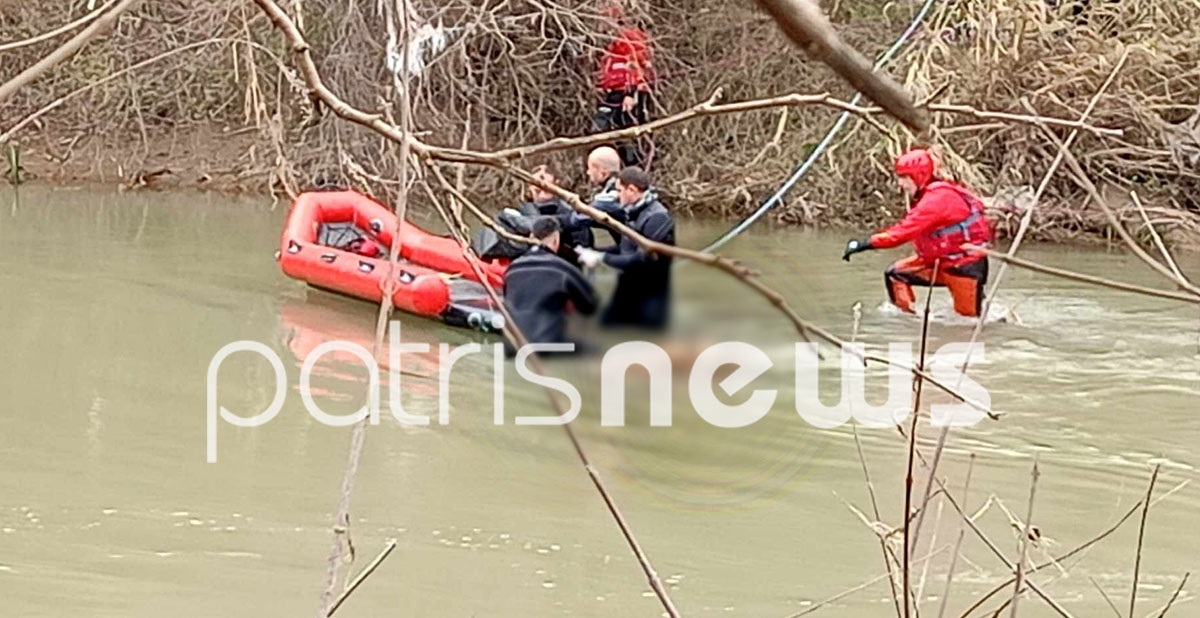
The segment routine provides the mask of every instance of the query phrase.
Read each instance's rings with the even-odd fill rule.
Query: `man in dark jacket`
[[[592,268],[601,263],[620,271],[613,296],[602,317],[602,323],[609,326],[632,326],[655,330],[665,329],[669,321],[671,256],[651,254],[642,249],[630,238],[622,237],[618,244],[603,250],[577,249],[584,264]],[[673,246],[675,242],[675,224],[672,214],[659,202],[656,191],[652,189],[650,175],[638,167],[627,167],[618,174],[617,186],[620,203],[624,209],[627,225],[640,235],[650,240]]]
[[[560,242],[556,254],[568,262],[577,264],[578,257],[574,250],[578,246],[590,248],[594,246],[594,237],[590,226],[575,217],[575,211],[559,196],[536,185],[531,185],[531,201],[523,203],[518,209],[520,214],[526,217],[535,218],[541,216],[551,216],[557,219],[559,224]],[[555,173],[547,166],[543,165],[535,169],[534,176],[542,181],[561,186],[560,181]]]
[[[541,217],[533,222],[532,235],[541,243],[511,263],[507,268],[504,279],[504,302],[515,324],[525,336],[529,343],[574,343],[566,337],[566,316],[569,303],[583,316],[595,313],[597,302],[595,291],[579,270],[556,255],[560,241],[560,230],[557,217]],[[516,351],[506,340],[505,349],[508,356],[515,356]]]
[[[626,214],[620,203],[617,187],[617,177],[621,167],[621,159],[616,150],[608,146],[599,146],[589,153],[586,164],[586,174],[589,181],[599,189],[590,200],[591,207],[624,224]],[[614,244],[620,243],[620,234],[583,213],[574,212],[570,219],[570,227],[601,228],[608,231]],[[589,249],[595,245],[587,245]]]

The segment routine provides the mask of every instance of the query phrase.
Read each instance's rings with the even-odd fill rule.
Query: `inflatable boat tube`
[[[296,198],[290,208],[277,255],[282,273],[314,287],[377,303],[383,299],[387,273],[393,268],[389,261],[389,253],[396,227],[397,217],[383,205],[364,195],[353,191],[305,192]],[[459,245],[454,239],[430,233],[406,220],[400,231],[400,259],[394,270],[393,306],[402,311],[485,332],[497,332],[503,328],[503,317],[495,308]],[[499,289],[502,285],[506,262],[479,261],[478,265],[490,284]],[[362,243],[377,250],[365,252],[355,246]]]

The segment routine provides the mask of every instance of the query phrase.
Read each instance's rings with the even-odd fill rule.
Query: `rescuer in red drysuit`
[[[622,10],[619,4],[614,3],[603,11],[604,15],[611,20],[617,31],[616,37],[607,47],[601,55],[597,85],[600,92],[600,103],[593,121],[595,132],[603,132],[622,129],[647,123],[654,78],[651,60],[652,55],[647,32],[635,26],[628,26],[624,23]],[[643,155],[633,143],[625,143],[616,145],[625,166],[644,165]]]
[[[952,295],[955,311],[962,316],[980,316],[988,272],[988,262],[985,254],[969,251],[963,245],[987,246],[993,239],[993,233],[981,201],[967,189],[955,183],[937,178],[934,158],[927,150],[916,149],[904,154],[895,162],[895,171],[901,185],[912,199],[907,216],[900,222],[863,240],[850,240],[842,258],[848,261],[852,254],[868,250],[891,248],[912,241],[917,255],[894,262],[885,272],[885,282],[891,302],[902,310],[913,313],[914,294],[911,285],[947,287]]]

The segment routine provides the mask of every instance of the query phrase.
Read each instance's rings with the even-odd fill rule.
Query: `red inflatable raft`
[[[363,194],[352,191],[304,192],[291,205],[277,257],[284,274],[315,287],[378,303],[382,300],[386,275],[390,270],[389,256],[397,221],[396,215],[386,207]],[[440,320],[448,324],[493,332],[503,329],[503,318],[493,305],[458,243],[453,238],[432,234],[406,220],[400,230],[400,260],[395,269],[396,283],[392,300],[398,310]],[[478,265],[493,286],[501,288],[506,263],[478,261]]]

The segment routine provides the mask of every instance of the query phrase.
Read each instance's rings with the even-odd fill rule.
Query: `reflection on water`
[[[197,194],[128,194],[29,187],[0,214],[0,334],[4,349],[0,437],[0,592],[10,614],[24,616],[252,616],[312,612],[319,598],[350,429],[321,426],[307,414],[297,389],[302,362],[323,343],[346,340],[371,350],[377,313],[367,304],[306,289],[278,273],[272,254],[285,213],[266,202]],[[397,368],[380,353],[382,422],[370,429],[354,496],[352,531],[361,562],[394,536],[399,548],[341,612],[374,615],[403,607],[412,615],[583,616],[656,615],[661,611],[560,428],[515,426],[513,417],[549,414],[544,394],[484,352],[455,363],[449,393],[439,392],[440,345],[491,344],[499,339],[400,315],[404,342],[430,344],[429,352],[405,352]],[[552,372],[578,385],[585,405],[575,425],[590,455],[685,615],[785,616],[882,573],[877,541],[855,511],[872,512],[851,427],[817,431],[795,412],[793,349],[797,336],[767,303],[711,270],[687,264],[676,271],[676,359],[686,361],[707,343],[743,339],[767,351],[775,366],[752,387],[778,389],[774,408],[762,421],[741,429],[714,428],[692,409],[684,361],[673,378],[673,427],[650,427],[648,376],[636,369],[629,372],[625,428],[600,426],[600,369],[589,362],[552,362]],[[986,388],[1003,419],[952,432],[943,466],[953,491],[960,491],[971,453],[976,457],[968,509],[990,504],[979,524],[1004,551],[1018,551],[1010,518],[1025,515],[1031,460],[1038,453],[1042,473],[1034,518],[1044,538],[1029,551],[1037,559],[1063,552],[1104,530],[1144,495],[1150,465],[1163,464],[1158,495],[1190,482],[1151,511],[1138,615],[1164,603],[1183,572],[1200,568],[1195,446],[1200,435],[1200,310],[1010,270],[996,303],[1016,316],[984,328],[984,351],[972,354],[970,376]],[[729,254],[758,268],[803,316],[848,338],[855,303],[863,303],[857,339],[879,354],[893,341],[918,343],[920,319],[892,312],[884,301],[881,270],[899,252],[880,252],[841,262],[841,235],[760,231],[730,244]],[[289,378],[284,409],[266,427],[219,427],[220,461],[205,464],[205,372],[216,350],[235,340],[261,341],[282,358]],[[1092,579],[1121,605],[1128,593],[1136,531],[1131,525],[1039,582],[1076,616],[1109,612]],[[895,429],[858,429],[885,523],[896,526],[902,506],[906,444]],[[366,403],[367,369],[355,356],[334,350],[315,363],[313,398],[328,414],[349,414]],[[273,370],[264,359],[239,353],[220,369],[220,404],[247,417],[274,397]],[[1030,246],[1024,256],[1075,270],[1152,285],[1155,275],[1121,253]],[[968,536],[950,607],[960,608],[1007,577],[1004,567]],[[893,611],[883,582],[815,615],[882,616]],[[944,292],[935,293],[930,349],[969,338],[972,327],[953,316]],[[437,419],[443,401],[449,424],[401,425],[386,414],[392,369],[399,371],[404,410]],[[931,512],[921,544],[943,545],[958,535],[949,509]],[[838,395],[836,350],[826,347],[819,392],[827,404]],[[680,242],[700,246],[720,229],[685,220]],[[931,561],[924,596],[941,595],[946,552]],[[884,399],[884,370],[867,373],[869,404]],[[493,422],[496,382],[504,385],[504,425]],[[1032,597],[1021,604],[1022,616],[1053,615]],[[1200,260],[1181,255],[1183,270],[1200,276]],[[928,450],[937,434],[926,428],[918,443]],[[750,395],[743,391],[720,400],[736,404]],[[1187,592],[1178,615],[1194,611]],[[947,400],[927,390],[928,404]]]

